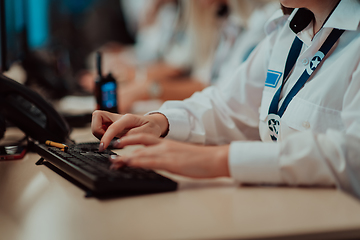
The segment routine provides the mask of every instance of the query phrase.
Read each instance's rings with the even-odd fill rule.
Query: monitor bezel
[[[0,72],[3,72],[7,70],[7,59],[6,55],[7,53],[6,48],[7,50],[6,44],[7,40],[6,39],[6,32],[5,25],[6,27],[5,20],[5,0],[0,0],[0,41],[1,53],[0,58],[1,56],[1,61]]]

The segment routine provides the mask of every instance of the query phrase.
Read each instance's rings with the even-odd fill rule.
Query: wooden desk
[[[240,187],[230,179],[194,180],[167,174],[179,182],[179,189],[175,192],[101,200],[94,198],[85,198],[82,190],[44,166],[36,166],[35,162],[40,158],[36,153],[28,153],[23,160],[0,162],[0,240],[62,240],[135,239],[284,239],[333,239],[360,238],[360,201],[334,189],[326,189],[271,187]],[[89,141],[93,140],[89,129],[74,130],[72,137],[79,141]],[[128,149],[118,151],[128,151]]]

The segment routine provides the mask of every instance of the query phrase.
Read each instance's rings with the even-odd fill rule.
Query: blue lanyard
[[[278,106],[281,92],[285,81],[289,73],[293,67],[300,54],[303,43],[297,36],[294,40],[288,55],[284,71],[283,79],[281,85],[276,92],[273,98],[269,108],[268,114],[276,114],[281,118],[290,102],[293,98],[300,90],[305,84],[309,78],[316,69],[318,67],[329,51],[337,41],[345,30],[333,29],[319,50],[314,56],[310,62],[308,66],[304,71],[289,93],[285,98],[279,110],[278,111]]]

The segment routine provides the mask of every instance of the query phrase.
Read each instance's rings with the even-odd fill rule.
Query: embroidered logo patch
[[[317,67],[320,63],[324,57],[326,55],[320,51],[318,51],[314,56],[312,60],[311,59],[310,63],[306,69],[306,70],[308,74],[309,75],[313,74],[312,73]]]
[[[278,82],[282,75],[282,73],[280,72],[275,71],[271,70],[268,70],[267,73],[266,81],[265,82],[265,86],[269,87],[274,88],[276,87]]]

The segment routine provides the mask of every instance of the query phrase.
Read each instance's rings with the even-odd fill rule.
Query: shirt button
[[[305,58],[302,60],[302,64],[305,66],[309,64],[309,60],[306,58]]]
[[[310,123],[308,121],[304,121],[302,124],[302,125],[305,129],[309,129],[310,127]]]

